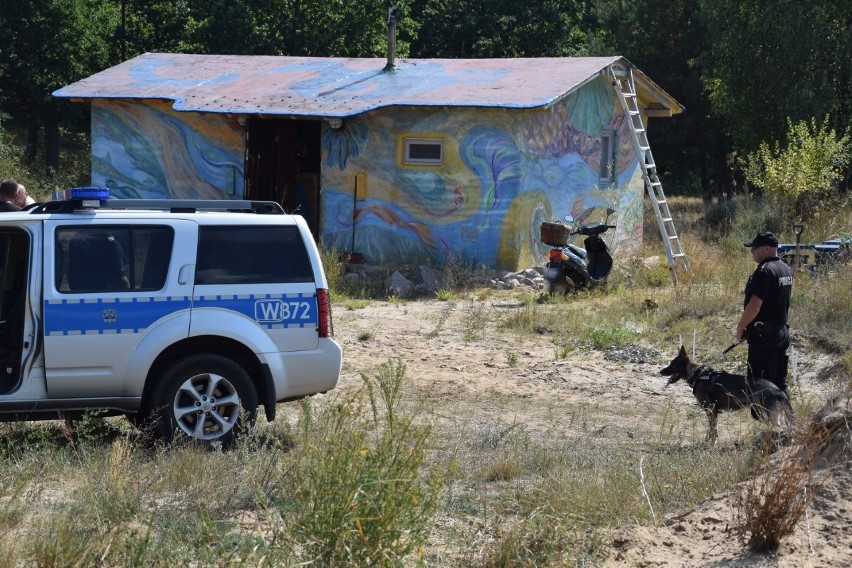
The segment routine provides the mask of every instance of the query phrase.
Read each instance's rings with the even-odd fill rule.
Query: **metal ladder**
[[[643,123],[639,108],[632,68],[613,65],[609,67],[613,84],[627,116],[629,118],[633,143],[642,169],[642,173],[647,192],[651,200],[667,255],[669,268],[673,283],[678,284],[678,270],[688,274],[689,268],[686,256],[676,230],[671,212],[658,175],[657,169]]]

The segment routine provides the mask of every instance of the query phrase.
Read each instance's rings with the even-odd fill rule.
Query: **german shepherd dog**
[[[744,376],[717,370],[692,362],[682,345],[678,353],[666,367],[660,371],[661,375],[670,377],[666,385],[670,385],[682,379],[690,386],[697,401],[707,414],[709,425],[705,441],[709,444],[715,444],[717,436],[717,418],[720,411],[737,410],[749,408],[753,418],[771,422],[774,429],[793,423],[794,415],[788,395],[773,383],[762,379],[754,381],[754,386],[749,385]]]

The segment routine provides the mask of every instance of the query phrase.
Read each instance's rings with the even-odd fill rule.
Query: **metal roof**
[[[534,58],[500,59],[399,59],[393,71],[384,71],[386,60],[381,58],[339,58],[211,55],[146,53],[55,91],[53,96],[82,99],[173,99],[175,110],[223,113],[327,117],[345,117],[388,106],[446,106],[528,108],[548,106],[588,81],[615,62],[630,63],[620,57]],[[637,73],[637,88],[641,85],[640,97],[650,94],[657,108],[669,116],[683,110],[677,102],[643,75]]]

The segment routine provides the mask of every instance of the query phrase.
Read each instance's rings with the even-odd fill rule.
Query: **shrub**
[[[338,252],[333,249],[328,248],[322,243],[320,243],[320,254],[324,270],[330,291],[334,295],[339,296],[344,294],[343,285],[343,277],[345,270],[345,266]]]
[[[757,151],[747,156],[744,166],[744,173],[749,182],[764,189],[767,194],[778,198],[790,205],[801,203],[801,198],[818,193],[829,193],[842,178],[850,159],[850,139],[848,134],[840,134],[830,128],[827,116],[821,123],[816,120],[792,122],[789,118],[785,144],[763,142]]]
[[[834,450],[831,443],[836,432],[845,426],[845,416],[835,420],[825,420],[818,412],[809,425],[798,435],[791,448],[773,461],[769,448],[765,448],[764,457],[758,461],[758,472],[745,483],[735,502],[737,529],[743,536],[748,536],[750,549],[756,552],[763,552],[777,549],[781,539],[792,533],[805,514],[814,496],[826,477],[826,460],[832,460]],[[765,446],[770,446],[772,442],[769,436],[764,436]]]
[[[302,413],[303,454],[294,468],[292,488],[296,510],[292,531],[311,559],[325,565],[392,566],[423,544],[432,526],[432,516],[438,505],[439,478],[431,473],[423,473],[428,446],[430,427],[414,423],[414,416],[405,415],[400,407],[401,391],[406,368],[403,363],[390,361],[380,366],[377,376],[372,377],[362,374],[363,387],[347,398],[319,410]]]
[[[714,228],[717,233],[723,235],[729,233],[733,226],[734,220],[737,216],[739,209],[738,203],[730,199],[726,199],[716,203],[709,207],[705,213],[705,220],[708,226]]]

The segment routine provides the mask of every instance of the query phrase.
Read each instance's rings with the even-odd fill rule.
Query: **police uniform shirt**
[[[764,301],[755,320],[770,323],[786,323],[792,288],[792,269],[777,257],[770,257],[760,263],[746,285],[744,305],[747,305],[753,294]]]

